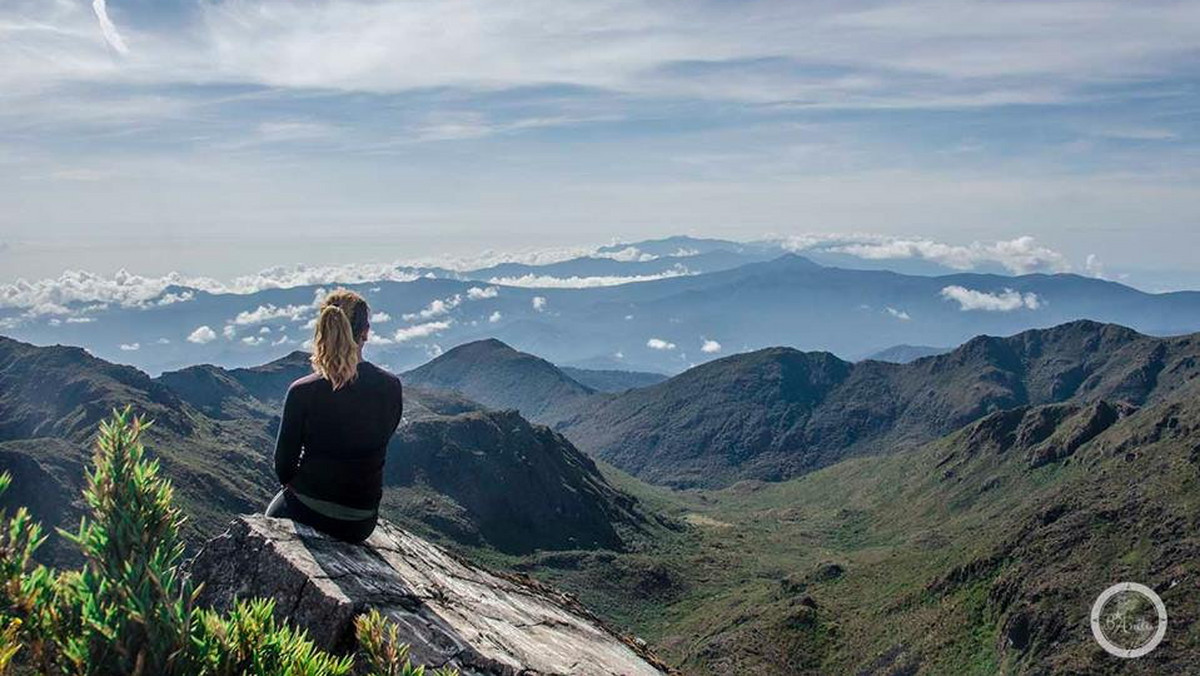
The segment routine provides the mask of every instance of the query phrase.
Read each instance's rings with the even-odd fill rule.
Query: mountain
[[[385,483],[391,487],[411,487],[409,491],[391,490],[385,501],[396,512],[422,514],[427,525],[466,544],[487,545],[504,552],[521,553],[541,549],[623,549],[622,529],[644,529],[648,521],[635,500],[611,486],[599,472],[594,462],[560,435],[543,426],[530,424],[514,410],[471,412],[448,418],[429,418],[404,425],[389,449],[392,460],[386,468]]]
[[[1149,294],[1115,282],[1069,274],[981,274],[926,270],[928,262],[863,261],[829,248],[790,255],[780,242],[742,244],[718,240],[672,238],[614,246],[585,257],[539,265],[511,264],[461,271],[432,268],[400,268],[379,272],[387,279],[347,284],[369,300],[375,319],[367,357],[398,372],[414,368],[453,346],[492,338],[555,363],[577,367],[676,374],[713,358],[775,346],[830,352],[847,359],[859,359],[896,345],[957,345],[980,333],[1003,335],[1085,319],[1124,325],[1155,336],[1200,331],[1200,292]],[[19,308],[0,308],[0,321],[9,335],[36,344],[74,343],[109,361],[127,363],[156,374],[204,362],[227,367],[251,367],[290,354],[311,337],[314,302],[330,285],[313,284],[240,293],[216,293],[176,286],[153,298],[126,303],[69,303],[56,314],[35,314]],[[919,269],[938,274],[901,274]],[[861,269],[874,264],[895,269]]]
[[[210,534],[232,514],[262,509],[273,483],[263,449],[270,447],[273,427],[264,420],[210,418],[165,385],[132,368],[105,362],[76,347],[39,347],[0,337],[0,469],[13,473],[13,489],[2,498],[5,505],[24,504],[48,526],[67,526],[78,521],[81,510],[80,492],[97,425],[114,410],[128,406],[155,422],[146,432],[147,441],[178,488],[177,497],[190,518],[187,535],[193,541]],[[44,553],[51,558],[70,555],[60,538],[51,537]]]
[[[1165,338],[1149,337],[1119,326],[1083,321],[1003,338],[979,336],[949,353],[905,364],[868,361],[851,364],[826,353],[804,353],[788,348],[771,348],[708,362],[662,383],[616,395],[576,399],[571,409],[555,419],[542,418],[590,453],[644,479],[679,486],[720,486],[742,479],[780,480],[856,455],[886,453],[924,443],[995,411],[1021,406],[1061,402],[1089,403],[1101,399],[1140,405],[1160,399],[1200,374],[1200,335]]]
[[[922,358],[946,353],[951,349],[928,346],[910,345],[896,345],[867,356],[865,359],[897,363],[908,363]]]
[[[80,488],[96,425],[114,409],[127,405],[154,421],[147,434],[148,447],[160,459],[190,520],[188,537],[193,543],[211,535],[234,514],[261,511],[276,488],[270,462],[282,393],[293,379],[309,372],[307,355],[296,353],[260,367],[227,370],[212,366],[191,367],[153,379],[131,367],[108,364],[77,348],[34,346],[0,337],[0,469],[14,473],[14,489],[2,499],[5,505],[28,504],[35,516],[53,527],[78,521]],[[594,463],[559,434],[529,423],[514,412],[491,411],[456,394],[407,386],[405,422],[389,446],[384,515],[442,537],[457,537],[463,543],[516,552],[532,549],[620,547],[654,522],[640,506],[602,477]],[[52,537],[48,557],[65,555],[58,539]]]
[[[687,538],[611,561],[564,565],[550,558],[530,564],[535,574],[575,593],[589,606],[628,609],[620,616],[686,673],[703,676],[736,673],[836,674],[1186,674],[1200,658],[1200,646],[1190,639],[1190,620],[1200,609],[1194,583],[1200,576],[1200,515],[1194,504],[1200,484],[1200,379],[1186,379],[1179,387],[1159,391],[1140,407],[1102,397],[1091,401],[1020,406],[993,413],[926,444],[883,455],[850,459],[793,480],[777,483],[743,482],[719,491],[651,492],[695,526]],[[1126,661],[1107,654],[1094,642],[1087,614],[1102,590],[1123,579],[1148,585],[1163,599],[1170,618],[1166,641],[1144,658]],[[630,582],[639,578],[648,585],[633,592]]]
[[[614,393],[636,388],[649,386],[666,380],[668,376],[659,373],[605,369],[589,369],[564,366],[559,366],[560,370],[566,375],[577,382],[595,391]]]
[[[553,412],[569,402],[592,394],[596,391],[580,383],[546,360],[514,349],[495,338],[459,345],[416,369],[403,374],[404,381],[432,388],[457,391],[491,408],[515,409],[531,419],[553,416]]]

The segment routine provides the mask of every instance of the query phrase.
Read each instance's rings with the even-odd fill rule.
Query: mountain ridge
[[[511,349],[496,340],[463,352],[449,351],[422,368],[439,374],[437,384],[499,406],[525,406],[533,420],[551,425],[593,455],[647,480],[678,486],[717,486],[741,479],[781,480],[853,455],[881,453],[924,443],[998,410],[1071,400],[1086,403],[1105,397],[1139,406],[1196,374],[1200,350],[1196,334],[1158,339],[1117,325],[1081,320],[1046,329],[1034,329],[1006,337],[978,336],[948,352],[903,364],[874,361],[851,363],[826,352],[806,352],[784,347],[768,348],[709,361],[660,383],[617,393],[552,390],[518,375],[524,365],[537,363],[539,381],[567,381],[566,374],[550,372],[552,365]],[[504,377],[494,381],[487,359],[493,349],[506,356]]]
[[[270,460],[280,404],[288,383],[311,371],[307,355],[297,352],[258,368],[227,370],[206,364],[152,378],[131,367],[109,364],[76,348],[40,347],[0,338],[0,469],[11,470],[17,486],[36,480],[38,496],[20,489],[4,497],[4,505],[28,497],[35,516],[54,526],[67,524],[80,514],[79,492],[95,426],[115,409],[128,405],[154,422],[147,431],[147,445],[162,462],[164,473],[175,482],[179,499],[190,516],[187,537],[193,543],[213,534],[232,514],[260,511],[277,487]],[[630,538],[660,522],[606,480],[592,462],[563,437],[512,412],[489,410],[458,395],[406,386],[406,418],[390,445],[383,511],[413,527],[471,544],[519,553],[530,548],[623,548]],[[450,464],[478,481],[448,483],[436,468]],[[515,493],[488,479],[503,475],[525,488]],[[69,553],[53,537],[46,554],[52,558]]]

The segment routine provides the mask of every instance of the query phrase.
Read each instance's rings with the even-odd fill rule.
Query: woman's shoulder
[[[360,379],[365,374],[372,378],[386,381],[399,387],[401,383],[400,378],[395,374],[370,362],[363,360],[359,366],[359,373]]]
[[[309,390],[323,382],[328,383],[321,374],[314,372],[297,379],[290,384],[288,389],[289,393],[299,391]]]

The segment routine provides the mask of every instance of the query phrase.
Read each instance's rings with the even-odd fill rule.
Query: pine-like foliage
[[[375,609],[355,618],[356,634],[360,650],[370,670],[370,676],[425,676],[425,669],[422,665],[414,667],[409,659],[409,646],[399,642],[397,625],[388,620]],[[443,667],[429,676],[455,676],[457,672]]]
[[[275,622],[273,600],[257,599],[239,601],[226,617],[210,611],[201,611],[198,615],[196,638],[196,671],[214,676],[240,676],[244,674],[287,674],[291,676],[335,676],[348,673],[354,664],[351,657],[335,657],[316,649],[303,632]]]
[[[161,474],[158,462],[147,457],[141,438],[147,425],[126,408],[101,425],[83,495],[90,512],[75,533],[61,532],[79,547],[86,561],[80,570],[57,572],[34,563],[33,554],[45,538],[40,527],[22,507],[11,518],[0,510],[0,676],[8,672],[16,661],[41,674],[82,676],[118,674],[137,676],[199,675],[204,676],[340,676],[353,670],[353,657],[331,655],[316,648],[303,631],[275,621],[273,600],[242,600],[226,615],[193,607],[197,592],[180,568],[185,547],[179,533],[185,517],[172,503],[172,486]],[[408,648],[399,644],[396,626],[376,613],[356,625],[365,658],[380,676],[421,676],[425,670],[408,662]],[[11,476],[0,473],[0,494],[9,487]],[[457,672],[438,671],[436,676],[448,676]]]
[[[179,571],[185,545],[178,533],[184,517],[172,504],[172,487],[159,473],[159,461],[147,459],[141,437],[146,426],[127,409],[101,424],[91,470],[87,474],[83,495],[91,513],[75,534],[62,533],[81,548],[87,563],[73,580],[78,601],[75,632],[63,649],[64,667],[80,673],[170,674],[186,672],[191,633],[193,589]]]

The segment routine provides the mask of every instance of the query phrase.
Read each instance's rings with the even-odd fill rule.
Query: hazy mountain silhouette
[[[980,333],[1003,335],[1084,319],[1121,324],[1155,336],[1200,331],[1200,292],[1149,294],[1115,282],[1069,274],[907,274],[870,267],[825,250],[779,256],[781,248],[683,237],[608,247],[597,255],[544,265],[508,264],[466,272],[429,268],[400,270],[413,280],[369,282],[348,285],[367,297],[379,319],[372,328],[379,339],[368,346],[368,357],[399,372],[419,366],[444,348],[491,337],[554,363],[578,367],[676,374],[695,364],[732,353],[777,346],[832,353],[853,361],[896,345],[957,345]],[[64,342],[84,346],[97,356],[156,372],[207,362],[228,367],[254,366],[289,353],[309,337],[313,298],[327,287],[314,285],[241,294],[216,294],[178,287],[161,298],[137,306],[69,307],[86,322],[69,322],[59,316],[23,316],[18,309],[0,311],[14,337],[40,344]],[[591,278],[646,281],[594,287]],[[723,351],[701,352],[705,339],[719,342]],[[875,261],[881,266],[910,270],[902,261]],[[188,339],[202,326],[213,333]]]
[[[948,352],[953,348],[942,348],[930,346],[906,345],[897,345],[867,356],[866,359],[897,363],[906,363],[930,356],[934,356]]]
[[[559,366],[560,370],[566,375],[577,382],[596,391],[614,393],[636,388],[649,386],[667,380],[668,376],[660,373],[633,371],[614,369],[588,369],[575,367]]]

